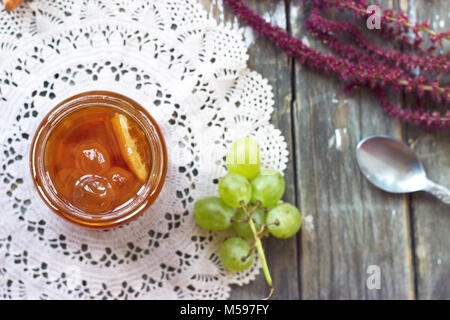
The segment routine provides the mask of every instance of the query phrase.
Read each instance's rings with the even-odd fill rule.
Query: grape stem
[[[242,257],[242,261],[245,262],[252,254],[256,249],[256,248],[255,244],[254,246],[252,246],[247,255],[247,256]]]
[[[273,294],[274,290],[272,283],[272,279],[270,273],[265,256],[264,250],[259,236],[253,221],[254,220],[249,218],[249,224],[252,231],[255,242],[255,246],[262,264],[264,274],[268,285],[270,289],[270,292],[266,300],[270,299]],[[262,204],[258,201],[257,201],[254,207],[248,212],[245,202],[241,201],[241,206],[243,210],[247,215],[250,218],[251,214]]]
[[[262,238],[263,237],[266,226],[266,224],[264,224],[260,227],[262,228],[257,233],[258,238]]]
[[[278,219],[277,219],[272,223],[262,225],[263,228],[267,227],[272,225],[279,226],[280,223]]]
[[[242,220],[238,220],[234,218],[230,218],[232,219],[230,221],[234,223],[248,223],[249,219],[249,218]]]

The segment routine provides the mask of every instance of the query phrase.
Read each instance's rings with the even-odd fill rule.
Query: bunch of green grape
[[[285,183],[283,175],[275,169],[261,168],[260,151],[258,144],[251,137],[245,137],[236,141],[228,151],[226,159],[228,174],[221,178],[218,184],[218,191],[219,197],[215,196],[206,197],[197,201],[194,206],[194,217],[198,225],[207,230],[220,231],[232,228],[237,236],[226,239],[221,246],[219,254],[223,266],[230,271],[242,271],[250,267],[253,259],[253,252],[256,250],[261,260],[265,276],[272,293],[273,291],[272,282],[261,242],[263,236],[273,235],[278,238],[288,238],[294,236],[299,230],[301,226],[301,214],[295,206],[281,201],[285,190]]]

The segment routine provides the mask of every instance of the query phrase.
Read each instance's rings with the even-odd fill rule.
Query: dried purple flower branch
[[[350,34],[350,38],[369,54],[374,53],[380,58],[393,62],[397,67],[402,66],[404,69],[409,70],[419,67],[426,72],[430,71],[437,74],[442,73],[447,73],[450,69],[450,64],[449,55],[429,56],[422,57],[412,54],[408,54],[392,49],[390,50],[374,45],[366,38],[358,27],[351,23],[346,21],[338,22],[324,18],[318,8],[314,8],[311,12],[310,17],[306,22],[306,26],[309,31],[319,33],[319,35],[328,35],[327,38],[332,37],[337,34],[346,33]]]
[[[444,104],[450,99],[450,86],[441,86],[437,80],[430,80],[424,75],[428,70],[437,74],[447,72],[449,67],[448,55],[438,55],[433,57],[423,58],[413,55],[407,55],[398,51],[390,51],[376,47],[369,42],[355,26],[351,27],[349,23],[338,22],[328,23],[320,14],[320,8],[328,8],[334,6],[340,10],[351,9],[355,15],[363,16],[368,13],[355,9],[367,4],[365,0],[307,0],[313,4],[312,16],[307,20],[307,27],[316,32],[340,57],[324,54],[307,46],[300,40],[292,36],[277,26],[273,26],[252,10],[240,0],[225,0],[225,2],[236,15],[246,24],[250,26],[259,34],[268,39],[302,64],[325,73],[333,73],[343,80],[351,84],[349,87],[368,87],[375,93],[386,112],[390,115],[406,121],[419,124],[428,128],[437,128],[441,129],[450,127],[450,110],[442,116],[437,111],[431,112],[413,112],[392,106],[387,97],[386,91],[390,88],[397,90],[401,89],[408,93],[413,92],[420,98],[426,92],[430,92],[433,99]],[[344,32],[353,35],[360,49],[354,48],[335,38],[334,34]],[[406,19],[403,14],[398,17],[398,27],[403,33],[409,26],[405,23]],[[439,34],[434,33],[432,41],[441,42],[447,32]],[[423,70],[420,76],[412,76],[412,67],[419,67]],[[420,30],[424,31],[425,24],[416,24],[413,31],[418,35]],[[416,41],[413,48],[419,48],[420,42]],[[384,23],[391,20],[384,18]]]
[[[396,13],[391,9],[385,9],[381,16],[381,21],[385,28],[389,24],[394,24],[400,33],[406,33],[410,30],[412,30],[416,37],[417,41],[422,44],[423,38],[419,32],[423,32],[427,33],[429,38],[432,43],[438,43],[442,45],[443,40],[450,40],[450,30],[442,32],[436,32],[430,29],[430,22],[426,21],[421,23],[411,23],[409,17],[403,12]],[[356,18],[368,19],[369,13],[366,12],[369,5],[366,0],[309,0],[319,8],[329,8],[334,7],[340,10],[344,10],[347,9],[352,11]]]
[[[365,66],[366,71],[370,72],[374,78],[380,79],[382,86],[391,85],[393,89],[398,90],[403,86],[406,92],[416,91],[419,96],[422,96],[426,91],[430,91],[432,98],[439,103],[446,102],[448,96],[435,80],[431,80],[425,77],[418,77],[415,82],[416,76],[410,71],[420,67],[423,73],[432,71],[436,74],[443,73],[447,73],[450,69],[450,61],[442,56],[438,57],[418,57],[411,54],[407,55],[397,50],[388,50],[375,46],[367,40],[356,26],[348,22],[335,22],[322,17],[319,9],[314,8],[305,24],[307,28],[314,35],[318,37],[329,47],[339,54],[340,56],[361,66]],[[359,50],[352,46],[335,38],[336,34],[347,33],[353,41],[357,43],[362,50]],[[372,88],[376,85],[372,80]]]
[[[439,112],[419,111],[420,107],[414,112],[394,106],[390,101],[386,94],[382,88],[375,88],[374,92],[381,105],[383,106],[383,110],[391,116],[403,121],[408,122],[412,122],[421,126],[429,128],[449,128],[450,110],[447,111],[444,116],[441,116]]]

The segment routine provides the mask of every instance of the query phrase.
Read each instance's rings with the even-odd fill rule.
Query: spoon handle
[[[450,190],[443,186],[438,184],[431,181],[430,180],[425,190],[426,191],[432,194],[442,201],[443,202],[447,204],[450,204]]]

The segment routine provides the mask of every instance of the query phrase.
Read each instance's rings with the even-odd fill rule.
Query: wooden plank
[[[273,88],[275,103],[275,110],[271,122],[282,131],[290,148],[290,156],[289,165],[285,173],[287,189],[284,199],[292,203],[296,200],[295,179],[293,166],[294,162],[291,121],[291,66],[284,53],[277,50],[270,43],[254,35],[248,27],[245,32],[249,46],[249,67],[258,72],[269,81]],[[297,244],[297,238],[281,240],[270,238],[264,240],[264,245],[275,288],[274,299],[298,299],[299,295]],[[259,12],[269,21],[278,24],[283,27],[287,26],[284,0],[268,1],[249,0],[245,2]],[[255,281],[246,286],[233,288],[230,299],[262,299],[267,293],[267,286],[263,275],[261,273]],[[213,13],[217,20],[223,19],[228,22],[237,20],[226,7],[225,11],[221,5],[222,1],[218,1],[219,6],[215,5],[217,1],[203,0],[207,8],[212,2],[214,6]]]
[[[299,152],[296,162],[301,201],[301,209],[305,218],[302,234],[301,279],[302,295],[304,299],[406,299],[414,297],[413,270],[412,271],[407,197],[387,194],[370,185],[360,174],[353,151],[361,138],[374,134],[386,134],[396,137],[400,136],[400,124],[385,115],[372,96],[363,91],[345,97],[341,92],[343,83],[300,66],[295,65],[296,99],[294,123],[296,147]],[[294,35],[308,42],[315,48],[321,47],[303,27],[307,11],[302,0],[291,0],[291,27]],[[372,265],[379,266],[381,273],[381,289],[369,289],[366,285],[368,267]]]
[[[450,238],[449,234],[450,226],[450,208],[436,200],[433,196],[423,193],[416,193],[411,196],[412,219],[414,231],[415,257],[417,274],[416,278],[418,299],[450,299]],[[406,126],[406,136],[423,162],[429,178],[450,188],[450,132],[432,133],[413,126]],[[450,29],[450,20],[448,14],[450,10],[450,5],[449,1],[428,2],[408,0],[403,4],[404,10],[408,12],[410,17],[416,17],[417,21],[431,20],[433,29],[440,31]],[[447,43],[446,50],[450,49]]]

